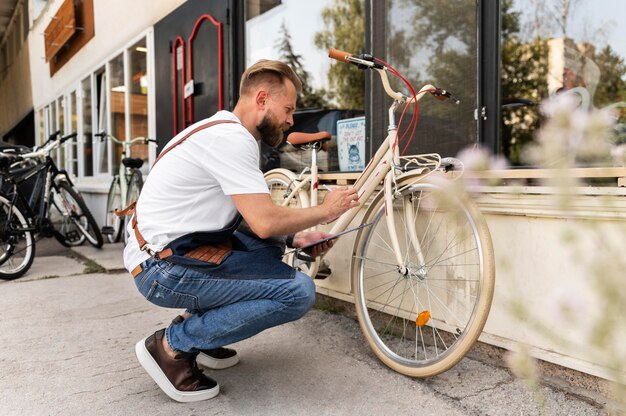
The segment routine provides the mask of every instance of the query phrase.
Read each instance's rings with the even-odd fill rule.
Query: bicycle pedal
[[[103,226],[101,230],[101,234],[106,235],[112,235],[114,232],[114,228],[111,226]]]

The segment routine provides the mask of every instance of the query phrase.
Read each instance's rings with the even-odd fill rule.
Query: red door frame
[[[182,73],[182,87],[180,90],[180,97],[183,103],[182,108],[183,129],[193,124],[193,95],[186,98],[184,96],[184,87],[189,81],[193,79],[193,44],[201,24],[208,20],[216,27],[218,36],[218,60],[218,110],[223,110],[223,54],[222,23],[218,21],[208,14],[203,14],[196,21],[190,36],[187,41],[187,48],[186,52],[183,38],[179,36],[175,39],[173,46],[172,72],[173,90],[172,88],[173,111],[173,132],[175,136],[178,132],[178,117],[177,104],[178,88],[176,63],[177,55],[177,47],[182,47],[183,62]]]

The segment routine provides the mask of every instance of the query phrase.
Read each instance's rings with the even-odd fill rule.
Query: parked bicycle
[[[0,199],[0,279],[9,280],[21,277],[31,267],[35,254],[35,242],[38,237],[54,237],[64,246],[73,246],[80,245],[86,240],[96,247],[102,247],[103,239],[96,222],[86,205],[79,191],[75,188],[66,171],[58,169],[50,154],[66,140],[77,137],[75,133],[62,137],[56,131],[42,146],[31,149],[17,147],[5,149],[0,153],[1,194]]]
[[[156,140],[143,137],[138,137],[128,141],[120,140],[113,136],[105,132],[101,132],[94,135],[102,140],[106,138],[122,146],[122,157],[118,172],[113,178],[110,187],[107,198],[107,204],[105,220],[105,224],[102,230],[102,234],[106,236],[108,241],[112,243],[119,242],[123,233],[125,243],[127,240],[127,235],[124,231],[124,218],[115,215],[115,210],[120,210],[137,199],[143,185],[143,176],[140,169],[145,161],[139,158],[127,157],[128,150],[135,144],[140,143],[148,144],[150,142],[156,143]]]
[[[394,100],[388,112],[389,123],[387,136],[353,186],[358,190],[360,208],[370,204],[361,220],[362,228],[358,229],[351,255],[351,280],[356,309],[361,328],[372,350],[390,368],[409,376],[424,377],[438,374],[452,367],[466,354],[481,333],[487,318],[493,296],[495,273],[493,249],[490,234],[483,216],[467,195],[451,191],[451,170],[456,178],[462,174],[462,162],[453,158],[442,158],[439,154],[401,155],[399,149],[399,136],[395,116],[396,110],[414,104],[428,94],[442,100],[451,98],[450,92],[428,85],[416,92],[403,78],[412,91],[410,97],[395,91],[390,86],[387,73],[402,76],[387,63],[368,55],[356,55],[331,49],[329,56],[340,61],[353,64],[364,70],[375,70],[379,75],[385,91]],[[275,203],[304,207],[316,204],[319,185],[315,154],[323,142],[330,138],[324,134],[301,135],[288,138],[292,144],[305,145],[312,149],[312,165],[297,175],[285,169],[274,169],[264,175]],[[315,277],[320,259],[298,260],[298,251],[286,256],[286,260]],[[335,221],[330,233],[346,231],[360,210],[354,209],[346,212]]]

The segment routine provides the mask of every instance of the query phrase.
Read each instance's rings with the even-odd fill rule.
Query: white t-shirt
[[[166,149],[193,129],[215,120],[233,120],[237,122],[220,124],[202,130],[192,135],[172,150],[155,164],[147,177],[136,207],[138,227],[149,248],[157,252],[162,250],[169,243],[180,236],[194,232],[219,230],[231,224],[238,213],[230,195],[243,194],[269,193],[259,166],[260,161],[258,142],[230,111],[220,111],[210,118],[196,123],[182,131],[167,144]],[[127,230],[130,234],[124,253],[124,266],[130,271],[150,256],[146,252],[140,250],[129,220]]]

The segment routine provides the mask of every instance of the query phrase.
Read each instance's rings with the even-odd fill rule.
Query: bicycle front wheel
[[[5,280],[11,280],[16,279],[22,276],[28,271],[31,266],[35,256],[35,240],[33,235],[33,231],[29,229],[29,225],[25,217],[22,213],[16,206],[12,206],[6,198],[0,196],[0,279]]]
[[[272,199],[275,204],[296,208],[310,207],[308,195],[302,190],[291,194],[296,185],[296,176],[291,172],[284,169],[269,170],[265,175],[265,180],[269,190]],[[309,261],[311,260],[298,258],[293,252],[284,256],[284,262],[298,270],[312,277],[316,276],[319,266],[319,260]]]
[[[487,225],[477,207],[464,196],[455,195],[445,186],[429,181],[414,183],[417,178],[413,177],[400,182],[391,207],[386,207],[383,191],[377,196],[365,215],[364,222],[373,224],[360,232],[356,239],[352,264],[352,277],[357,313],[361,327],[370,346],[381,361],[394,370],[411,377],[429,377],[445,371],[461,360],[478,338],[487,319],[493,295],[495,273],[493,249]],[[390,235],[396,233],[400,252],[396,253]],[[389,227],[388,212],[393,212],[393,231]]]
[[[103,247],[103,238],[97,223],[79,193],[66,181],[60,181],[55,184],[55,189],[58,194],[58,201],[64,212],[64,216],[72,221],[76,226],[79,232],[84,235],[91,245],[97,248]]]
[[[116,175],[111,184],[107,198],[107,209],[105,215],[105,223],[107,228],[106,235],[107,240],[111,243],[115,243],[120,241],[123,229],[124,219],[115,215],[115,210],[121,210],[122,208],[120,177]]]

